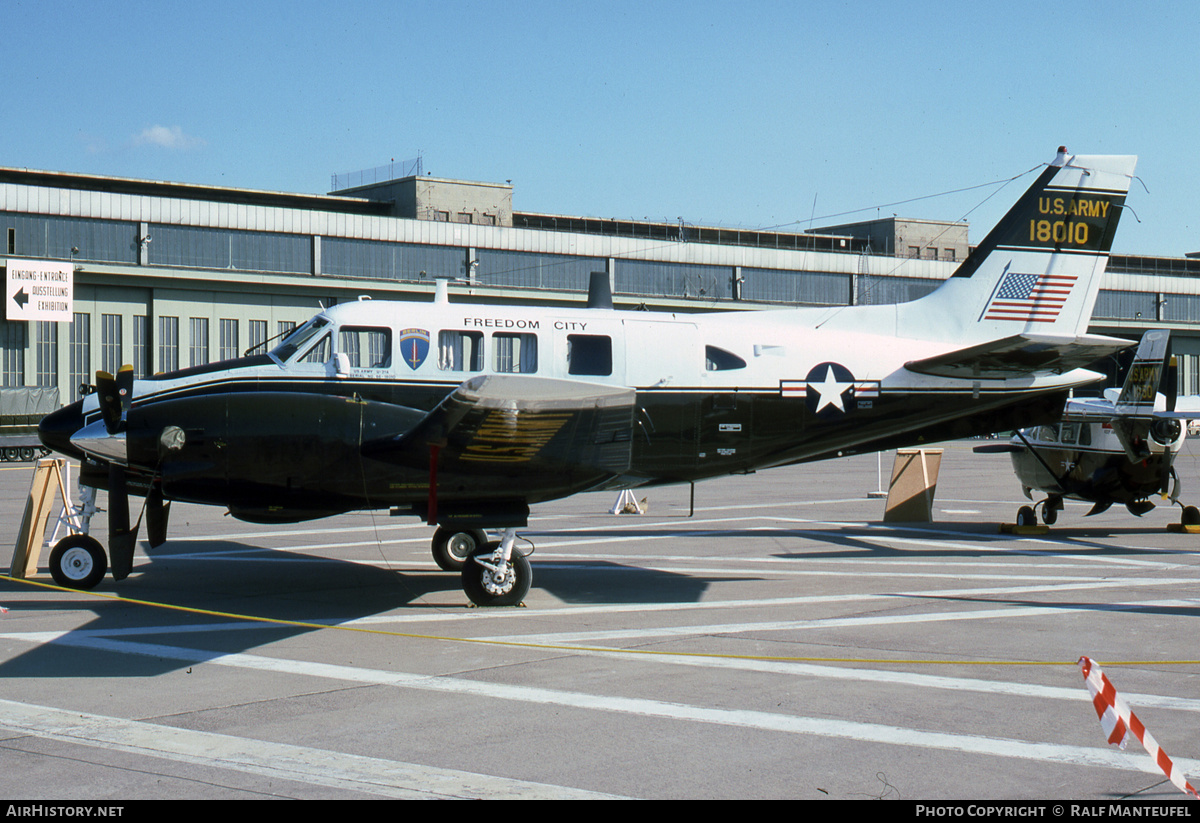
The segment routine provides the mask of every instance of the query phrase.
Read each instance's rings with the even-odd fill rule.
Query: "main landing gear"
[[[515,548],[516,529],[506,528],[500,541],[490,540],[483,530],[439,526],[432,539],[431,549],[434,560],[443,571],[461,571],[463,590],[474,605],[484,607],[521,605],[531,586],[532,570],[527,556]]]
[[[1064,509],[1063,497],[1052,496],[1033,506],[1021,506],[1018,511],[1015,525],[1023,527],[1038,525],[1037,507],[1042,509],[1041,515],[1042,522],[1049,527],[1057,521],[1058,514]]]
[[[476,529],[458,529],[439,527],[436,531],[432,540],[432,555],[439,568],[445,571],[461,571],[468,558],[480,548],[488,545],[488,538],[484,531]]]
[[[1059,497],[1050,497],[1034,506],[1021,506],[1017,512],[1015,525],[1021,527],[1038,525],[1037,507],[1041,508],[1041,520],[1047,527],[1055,524],[1059,513],[1064,507],[1063,499]],[[1200,527],[1200,509],[1193,505],[1181,505],[1181,509],[1179,525],[1183,527]],[[1136,516],[1140,516],[1155,507],[1148,501],[1136,501],[1127,505],[1127,509]],[[1088,514],[1100,513],[1110,506],[1099,502]]]
[[[472,553],[462,567],[462,586],[469,599],[477,606],[485,607],[516,606],[521,604],[530,590],[532,579],[532,569],[527,557],[514,547],[516,530],[508,527],[500,541],[487,542]]]

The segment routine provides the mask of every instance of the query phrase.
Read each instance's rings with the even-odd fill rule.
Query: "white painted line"
[[[229,769],[310,785],[315,785],[392,798],[415,799],[593,799],[613,796],[555,786],[246,738],[16,702],[0,699],[0,728],[51,740],[210,767]]]
[[[199,664],[203,663],[272,672],[385,685],[452,694],[456,699],[471,698],[510,700],[537,704],[763,730],[780,733],[851,739],[859,741],[1082,766],[1095,766],[1156,774],[1160,772],[1149,758],[1116,750],[921,730],[873,723],[742,710],[719,709],[648,699],[609,696],[471,680],[269,658],[250,654],[221,654],[195,649],[78,637],[66,632],[53,642],[123,653],[149,655]],[[1184,772],[1197,772],[1200,760],[1173,758]],[[186,744],[179,757],[195,756]],[[0,726],[6,722],[8,716],[0,714]]]

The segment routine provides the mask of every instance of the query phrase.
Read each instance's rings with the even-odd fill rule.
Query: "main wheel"
[[[479,548],[487,544],[487,535],[481,530],[453,529],[438,527],[432,540],[432,555],[438,566],[444,571],[461,571],[466,560]]]
[[[101,544],[89,535],[81,534],[73,534],[63,538],[52,549],[49,560],[50,572],[56,583],[62,587],[83,590],[92,589],[102,580],[107,570],[107,556]]]
[[[531,587],[532,575],[531,565],[525,556],[513,550],[507,574],[501,579],[492,571],[476,562],[476,557],[489,562],[494,551],[499,545],[499,541],[492,541],[475,551],[462,568],[462,583],[464,591],[472,602],[481,607],[504,606],[515,606],[521,603]]]
[[[1051,526],[1056,523],[1058,514],[1058,509],[1051,505],[1049,501],[1042,508],[1042,519],[1046,526]]]
[[[1181,525],[1200,525],[1200,511],[1194,506],[1189,506],[1183,507],[1181,514]]]
[[[1016,526],[1037,526],[1037,521],[1036,513],[1033,508],[1029,506],[1023,506],[1019,508],[1016,519]]]

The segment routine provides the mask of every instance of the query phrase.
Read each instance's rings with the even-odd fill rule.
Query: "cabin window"
[[[1061,424],[1060,437],[1060,442],[1067,444],[1075,444],[1078,438],[1078,424],[1073,422],[1065,422]]]
[[[350,367],[359,368],[384,369],[391,366],[391,330],[386,328],[349,326],[341,328],[339,332],[339,352],[346,354]],[[402,357],[407,354],[402,352]]]
[[[705,348],[706,364],[707,371],[717,371],[741,369],[746,367],[746,361],[729,351],[710,345]]]
[[[1040,426],[1037,430],[1035,439],[1045,442],[1056,442],[1058,438],[1058,434],[1056,426]]]
[[[441,331],[438,338],[439,348],[439,369],[446,371],[468,371],[475,372],[482,371],[484,366],[483,349],[483,333],[468,331]]]
[[[535,334],[519,333],[495,333],[493,337],[494,359],[494,371],[502,373],[533,373],[537,371],[537,338]]]
[[[610,337],[597,335],[567,335],[568,349],[567,353],[568,365],[568,373],[574,375],[592,375],[603,376],[612,374],[612,342]]]

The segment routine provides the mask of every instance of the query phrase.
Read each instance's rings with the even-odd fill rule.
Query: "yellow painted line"
[[[984,660],[909,659],[748,655],[686,652],[640,649],[627,649],[569,644],[529,643],[413,633],[346,625],[335,625],[264,617],[197,608],[122,597],[117,595],[71,589],[44,582],[0,575],[0,579],[50,590],[159,609],[234,620],[316,630],[335,630],[383,636],[528,649],[653,656],[788,662],[940,666],[1078,666],[1078,660],[1056,661]],[[1200,659],[1105,661],[1095,661],[1107,666],[1163,666],[1200,665]]]

